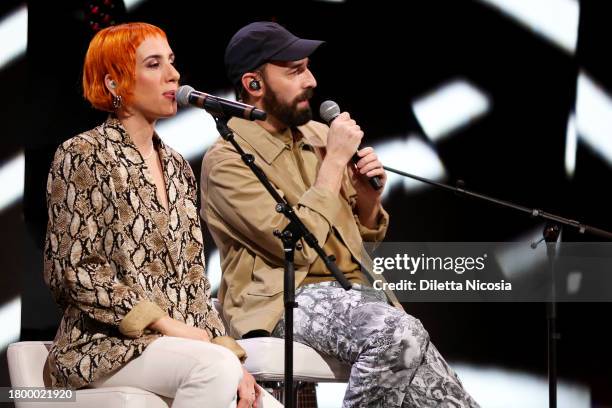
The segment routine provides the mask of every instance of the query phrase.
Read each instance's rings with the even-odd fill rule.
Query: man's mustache
[[[296,104],[300,102],[308,100],[312,98],[314,94],[314,90],[311,88],[309,88],[301,95],[296,98],[295,102]]]

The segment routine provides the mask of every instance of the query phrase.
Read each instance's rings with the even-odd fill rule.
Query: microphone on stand
[[[255,120],[266,120],[266,112],[250,105],[239,102],[226,99],[212,95],[197,91],[193,87],[186,85],[179,87],[176,93],[176,99],[179,105],[183,107],[191,105],[205,110],[212,115],[215,116],[237,117],[252,121]]]

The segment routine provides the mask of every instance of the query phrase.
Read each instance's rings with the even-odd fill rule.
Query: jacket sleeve
[[[76,307],[92,319],[118,328],[121,333],[128,337],[138,337],[148,325],[166,314],[160,307],[118,276],[112,258],[113,250],[120,244],[113,233],[112,224],[117,215],[110,173],[97,158],[95,147],[88,141],[77,137],[61,146],[56,153],[48,179],[47,188],[47,201],[49,215],[45,251],[44,278],[61,308]]]
[[[358,215],[354,213],[355,220],[357,224],[362,238],[364,242],[368,242],[377,243],[382,242],[386,234],[388,228],[389,222],[389,215],[384,208],[381,208],[381,212],[379,214],[376,228],[373,229],[363,225],[360,221]]]
[[[282,262],[283,256],[282,242],[272,233],[276,230],[282,231],[289,223],[284,215],[275,211],[276,202],[256,177],[237,156],[223,160],[213,165],[203,182],[207,184],[207,196],[202,198],[202,218],[210,223],[212,219],[223,224],[222,228],[236,239],[259,252],[264,257]],[[305,192],[294,207],[295,213],[313,234],[322,247],[326,241],[334,221],[341,207],[340,198],[328,190],[313,186]],[[309,265],[315,261],[317,254],[302,241],[302,249],[296,250],[294,262],[298,266]],[[278,193],[283,196],[282,192],[277,189]]]
[[[357,203],[357,194],[351,183],[347,172],[345,175],[343,183],[346,190],[349,196],[348,200],[352,209],[353,215],[363,241],[369,243],[379,243],[383,241],[386,235],[389,223],[389,215],[385,209],[381,207],[379,215],[378,216],[376,228],[370,228],[362,224],[358,216]]]

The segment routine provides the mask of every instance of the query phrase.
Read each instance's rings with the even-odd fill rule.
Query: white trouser
[[[132,360],[119,370],[107,377],[90,385],[94,388],[124,386],[130,386],[143,389],[173,400],[172,408],[191,408],[196,407],[219,408],[235,407],[237,388],[243,374],[240,362],[232,352],[224,347],[201,341],[163,336],[151,343],[140,356]],[[257,404],[267,407],[283,406],[274,404],[273,398],[262,390],[264,404]]]

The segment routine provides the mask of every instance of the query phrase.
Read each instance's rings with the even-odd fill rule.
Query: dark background
[[[611,165],[579,141],[574,175],[570,178],[563,169],[568,115],[575,107],[576,79],[579,70],[587,70],[608,92],[612,91],[612,71],[608,57],[610,33],[609,14],[603,2],[581,1],[579,36],[576,54],[571,55],[479,1],[343,2],[302,1],[245,3],[230,1],[219,2],[163,1],[148,0],[124,15],[120,1],[114,13],[117,21],[146,21],[164,28],[177,57],[182,82],[208,92],[229,88],[223,68],[223,51],[232,33],[248,22],[273,19],[303,38],[324,39],[328,43],[313,55],[311,67],[319,83],[312,107],[331,97],[354,116],[365,131],[368,142],[377,143],[389,136],[417,132],[438,154],[447,171],[447,181],[465,180],[470,189],[560,214],[612,231],[610,187]],[[93,111],[81,97],[80,74],[85,51],[92,34],[86,14],[89,1],[29,1],[28,54],[0,70],[4,98],[0,98],[4,133],[0,162],[5,162],[24,148],[26,157],[24,200],[2,211],[2,272],[0,276],[0,306],[20,294],[22,301],[21,340],[52,339],[59,317],[42,279],[41,249],[46,221],[44,198],[45,179],[54,149],[64,140],[99,123],[106,115]],[[546,374],[546,309],[544,304],[473,304],[406,304],[407,311],[421,319],[437,346],[447,358],[487,366],[501,366]],[[538,227],[539,223],[520,214],[430,189],[415,192],[393,189],[384,203],[392,219],[387,241],[510,241]],[[612,352],[607,330],[612,303],[559,304],[560,337],[558,363],[560,377],[590,386],[594,404],[612,405]],[[493,106],[486,115],[441,141],[434,144],[422,131],[410,109],[413,100],[452,78],[463,78],[487,94]],[[0,5],[0,17],[21,5],[20,1],[4,0]],[[0,385],[9,385],[4,351],[0,360]],[[563,239],[573,241],[586,239],[567,231]],[[191,164],[197,175],[201,167],[198,159]],[[207,235],[208,251],[214,245]]]

